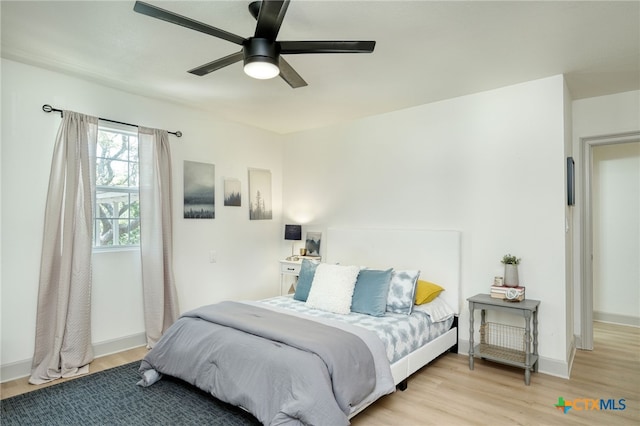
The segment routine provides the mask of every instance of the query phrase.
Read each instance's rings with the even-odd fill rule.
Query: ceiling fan
[[[281,55],[292,54],[327,53],[372,53],[375,46],[375,41],[276,41],[277,36],[287,9],[289,1],[264,0],[251,2],[248,9],[257,22],[254,37],[245,38],[215,27],[194,20],[141,1],[136,1],[133,11],[155,18],[169,22],[226,40],[242,46],[242,50],[237,52],[187,71],[200,77],[229,65],[244,60],[244,72],[253,78],[264,79],[273,78],[279,75],[284,80],[293,88],[308,86],[305,81]]]

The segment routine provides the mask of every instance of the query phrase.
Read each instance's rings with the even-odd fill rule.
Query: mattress
[[[411,315],[399,314],[388,312],[382,317],[376,317],[352,312],[347,315],[336,314],[307,307],[305,303],[294,299],[290,296],[280,296],[263,300],[259,303],[279,309],[302,315],[336,321],[362,327],[376,333],[385,346],[387,357],[391,364],[445,333],[450,329],[453,322],[453,316],[438,322],[432,321],[428,313],[419,306],[415,306]]]

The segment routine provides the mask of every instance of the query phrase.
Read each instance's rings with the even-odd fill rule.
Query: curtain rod
[[[48,104],[44,104],[42,107],[43,111],[48,113],[53,112],[60,112],[62,118],[63,114],[63,110],[55,108]],[[128,123],[109,119],[99,117],[99,120],[101,120],[113,123],[130,126],[136,127],[140,127],[137,125]],[[182,137],[182,133],[183,132],[179,131],[174,132],[168,131],[169,134],[172,134],[178,137]]]

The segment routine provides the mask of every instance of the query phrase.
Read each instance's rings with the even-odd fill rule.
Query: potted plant
[[[521,259],[514,256],[510,254],[505,254],[500,262],[505,265],[504,280],[504,285],[511,287],[518,287],[519,285],[518,271],[517,266],[520,262]]]

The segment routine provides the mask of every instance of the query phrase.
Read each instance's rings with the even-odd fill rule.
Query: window
[[[94,214],[94,247],[117,247],[138,246],[140,242],[139,186],[138,139],[137,129],[132,127],[123,127],[111,124],[107,126],[100,122],[98,130],[98,137],[96,155],[96,194]]]

